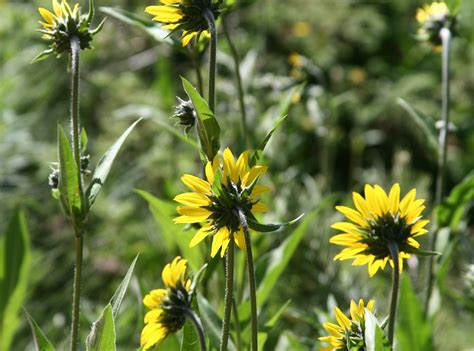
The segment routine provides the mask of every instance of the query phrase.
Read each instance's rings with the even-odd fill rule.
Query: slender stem
[[[217,34],[215,24],[215,19],[213,14],[211,10],[207,9],[203,14],[208,24],[208,28],[211,36],[210,43],[210,52],[209,75],[209,93],[208,97],[210,110],[214,113],[215,105],[215,90],[216,68],[216,63],[217,41]]]
[[[75,240],[76,262],[74,273],[73,300],[72,320],[71,331],[70,350],[73,351],[77,350],[78,339],[79,323],[80,304],[81,286],[82,264],[83,254],[83,238],[82,234],[80,234],[75,236]]]
[[[388,246],[393,264],[393,270],[392,291],[390,307],[389,323],[388,332],[388,338],[390,343],[393,349],[394,333],[395,327],[398,298],[400,279],[399,254],[398,245],[394,242],[389,242]]]
[[[258,351],[258,338],[257,315],[257,308],[256,289],[255,274],[253,262],[253,257],[251,244],[248,225],[245,215],[241,209],[239,209],[239,218],[243,229],[245,240],[247,256],[247,263],[249,279],[249,285],[251,308],[251,319],[252,341],[251,343],[253,351]]]
[[[222,20],[222,25],[224,33],[233,57],[234,63],[234,67],[236,80],[238,93],[239,105],[241,113],[241,127],[242,139],[245,145],[248,143],[248,136],[247,125],[246,120],[247,120],[245,103],[243,87],[242,83],[240,70],[239,55],[231,39],[225,20]]]
[[[200,345],[200,349],[201,351],[205,351],[207,350],[206,345],[204,333],[204,329],[200,319],[197,314],[195,314],[193,310],[189,309],[185,309],[185,314],[187,318],[191,321],[198,335],[198,337]]]
[[[79,111],[79,67],[80,43],[78,37],[72,37],[70,42],[71,48],[71,100],[70,117],[72,140],[72,145],[74,157],[77,167],[79,183],[79,191],[81,196],[83,196],[82,174],[80,164],[80,134]],[[73,303],[71,329],[70,351],[77,351],[79,324],[81,285],[83,250],[83,234],[82,223],[77,222],[79,219],[73,214],[72,219],[75,236],[75,263],[73,293]]]
[[[440,35],[442,42],[442,103],[441,116],[443,124],[441,126],[439,136],[439,151],[438,164],[435,193],[435,206],[440,205],[444,192],[444,188],[447,160],[447,141],[449,126],[449,105],[450,95],[449,72],[449,61],[451,37],[451,31],[447,28],[441,28]],[[425,318],[428,314],[429,304],[431,297],[435,276],[434,272],[435,268],[435,257],[431,256],[429,260],[428,283],[425,301],[424,312]],[[437,228],[432,235],[430,246],[431,251],[435,251],[438,234],[439,230]]]
[[[225,278],[226,282],[224,302],[224,316],[220,346],[220,351],[227,351],[228,340],[229,336],[229,328],[233,296],[234,270],[234,242],[231,237],[226,253],[226,274]]]
[[[232,300],[232,309],[233,313],[234,321],[236,336],[237,346],[237,350],[242,350],[242,343],[241,332],[239,315],[238,311],[238,307],[236,302],[235,295]]]

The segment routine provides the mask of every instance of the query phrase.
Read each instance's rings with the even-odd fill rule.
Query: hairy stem
[[[239,104],[241,115],[241,128],[242,140],[245,146],[248,142],[248,135],[247,126],[246,119],[247,121],[245,102],[244,98],[244,94],[241,77],[240,68],[239,56],[237,51],[231,39],[225,20],[222,20],[222,25],[224,33],[233,57],[234,63],[234,68],[237,87]]]
[[[395,328],[397,307],[399,290],[400,280],[399,254],[398,246],[395,242],[389,242],[388,246],[393,264],[393,271],[392,288],[390,308],[389,322],[388,331],[388,337],[390,344],[393,349],[394,334]]]
[[[196,313],[192,310],[190,309],[186,309],[185,312],[186,316],[192,323],[198,335],[198,337],[200,345],[200,349],[201,351],[205,351],[207,350],[206,345],[204,331],[204,329],[200,319]]]
[[[83,192],[82,177],[80,162],[81,157],[80,152],[80,133],[79,110],[79,66],[80,44],[78,37],[72,37],[70,42],[71,48],[71,100],[70,117],[72,140],[72,145],[74,157],[77,167],[79,183],[79,191],[82,198],[84,196]],[[77,350],[79,325],[82,266],[83,254],[83,234],[82,223],[77,221],[83,220],[73,214],[72,219],[75,236],[75,266],[74,275],[73,298],[70,349],[72,351]]]
[[[447,141],[449,125],[449,103],[450,95],[449,72],[449,59],[450,51],[451,33],[448,28],[441,28],[440,35],[442,42],[442,103],[441,116],[443,124],[441,126],[439,134],[439,141],[438,148],[439,152],[437,174],[436,178],[435,199],[435,206],[440,205],[444,192],[444,188],[447,158]],[[429,306],[435,278],[434,269],[435,271],[435,257],[431,256],[429,260],[428,271],[428,282],[425,301],[424,312],[426,318],[428,314]],[[439,228],[436,228],[431,239],[430,248],[431,251],[435,251]]]
[[[208,97],[210,110],[214,113],[215,107],[215,91],[216,69],[216,63],[217,41],[217,34],[215,24],[215,19],[213,14],[211,10],[207,9],[203,14],[208,24],[208,28],[211,36],[210,43],[210,52],[209,75],[209,85],[208,83],[209,90]]]
[[[251,321],[252,339],[251,343],[253,351],[258,351],[258,338],[257,315],[257,310],[256,287],[255,274],[253,261],[253,257],[248,225],[245,215],[241,209],[239,209],[239,218],[243,229],[245,240],[247,256],[247,262],[249,281],[249,287],[251,307]]]
[[[226,282],[224,302],[224,317],[220,345],[220,351],[227,351],[228,340],[229,336],[229,329],[230,319],[232,307],[233,294],[234,272],[234,241],[232,237],[226,252],[226,274],[225,278]]]

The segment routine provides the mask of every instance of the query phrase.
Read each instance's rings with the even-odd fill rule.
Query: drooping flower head
[[[340,222],[333,224],[332,228],[342,231],[344,233],[333,236],[330,240],[332,244],[348,246],[333,258],[338,260],[354,259],[353,265],[361,265],[368,264],[369,275],[373,276],[380,268],[384,269],[388,260],[393,267],[389,246],[390,242],[396,244],[399,252],[399,266],[402,271],[404,257],[408,259],[413,252],[415,255],[420,245],[415,238],[428,232],[425,228],[429,221],[421,216],[424,209],[424,200],[415,199],[417,189],[413,189],[400,201],[400,184],[394,184],[388,196],[382,188],[377,185],[373,186],[365,185],[365,198],[354,192],[353,197],[355,209],[343,206],[337,206],[336,209],[347,217],[352,222]]]
[[[33,60],[33,62],[41,60],[54,53],[58,55],[65,53],[70,52],[71,48],[71,39],[75,36],[79,41],[80,49],[86,49],[91,47],[90,44],[94,35],[99,32],[103,25],[103,20],[95,30],[90,28],[94,13],[94,6],[92,0],[89,1],[89,11],[85,14],[81,13],[80,5],[76,3],[72,8],[66,0],[59,2],[56,0],[52,0],[52,4],[53,12],[47,9],[40,7],[38,10],[44,21],[38,21],[44,27],[38,30],[43,34],[43,39],[50,41],[50,48],[44,51]]]
[[[350,319],[336,306],[334,312],[338,324],[327,322],[322,325],[330,335],[324,337],[320,337],[319,340],[329,343],[331,346],[320,348],[321,351],[341,350],[346,351],[366,350],[365,339],[365,312],[364,307],[368,309],[370,312],[374,312],[374,300],[369,301],[365,307],[364,302],[361,298],[357,305],[354,300],[351,300],[350,309]]]
[[[182,35],[182,45],[186,47],[193,37],[198,37],[202,34],[209,36],[208,25],[205,15],[205,11],[210,11],[216,20],[217,16],[218,18],[220,1],[216,3],[211,0],[160,0],[161,5],[146,7],[145,12],[154,16],[152,20],[166,24],[162,28],[173,31],[183,30]]]
[[[416,18],[420,25],[418,32],[418,38],[423,41],[427,41],[429,43],[439,52],[442,44],[440,36],[440,32],[442,28],[447,28],[453,31],[454,29],[456,17],[451,14],[445,2],[434,2],[428,5],[425,5],[417,10]]]
[[[151,310],[146,313],[144,320],[145,325],[142,331],[140,343],[142,347],[146,350],[150,348],[154,345],[161,342],[170,334],[176,332],[182,328],[186,318],[185,309],[191,309],[192,296],[191,289],[191,281],[187,276],[186,272],[187,266],[187,261],[178,256],[170,263],[165,266],[162,272],[162,279],[166,289],[155,289],[145,296],[143,300],[144,305]]]
[[[217,155],[212,162],[208,162],[205,168],[206,179],[187,174],[182,176],[181,181],[193,191],[177,195],[174,200],[185,206],[178,206],[177,211],[182,215],[174,219],[175,223],[197,223],[206,222],[189,243],[192,248],[208,236],[213,236],[211,254],[212,258],[220,250],[223,257],[229,243],[232,238],[240,249],[245,249],[245,244],[244,234],[239,215],[240,210],[249,221],[249,228],[253,228],[251,223],[256,222],[254,214],[267,211],[267,206],[259,201],[259,196],[263,193],[269,191],[269,187],[255,184],[268,168],[260,165],[251,166],[249,164],[249,150],[243,152],[236,161],[230,149],[226,148],[223,154],[223,164]]]

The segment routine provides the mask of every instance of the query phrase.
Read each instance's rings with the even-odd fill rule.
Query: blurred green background
[[[274,191],[263,200],[272,208],[263,221],[286,221],[304,212],[309,214],[328,194],[335,194],[336,203],[350,203],[351,191],[361,191],[365,183],[379,183],[387,190],[395,182],[401,183],[403,193],[416,186],[418,196],[427,199],[430,214],[437,158],[411,117],[398,101],[400,97],[433,121],[439,120],[441,58],[427,45],[416,41],[417,25],[414,16],[422,2],[409,0],[394,1],[270,0],[236,2],[236,10],[227,16],[227,26],[241,56],[251,147],[255,147],[272,126],[288,93],[302,82],[306,83],[300,95],[293,96],[286,120],[268,145],[264,159],[270,170],[261,184],[270,184]],[[166,201],[185,189],[178,178],[184,173],[199,173],[200,163],[194,148],[175,135],[183,131],[170,120],[177,96],[183,97],[179,74],[198,84],[187,53],[157,41],[143,30],[109,16],[104,29],[93,41],[94,48],[81,54],[81,119],[88,132],[92,166],[130,123],[141,116],[146,117],[128,139],[91,214],[85,244],[81,334],[87,335],[90,326],[115,290],[137,252],[141,254],[118,323],[118,349],[127,350],[138,348],[143,312],[141,298],[148,290],[161,286],[161,268],[179,252],[177,246],[163,237],[163,227],[156,222],[145,200],[133,191],[140,188]],[[70,321],[73,262],[73,235],[57,201],[51,197],[48,182],[51,162],[56,162],[56,124],[68,125],[69,80],[66,57],[29,64],[32,58],[46,47],[39,32],[37,6],[52,7],[48,1],[0,1],[0,233],[4,230],[16,206],[25,208],[32,241],[33,257],[26,307],[54,344],[66,346]],[[340,218],[330,204],[311,221],[303,239],[264,307],[269,315],[290,298],[291,302],[269,336],[268,350],[319,349],[317,337],[326,335],[321,323],[332,317],[334,303],[346,310],[351,299],[376,297],[378,314],[382,319],[388,312],[389,269],[369,281],[366,268],[331,260],[339,249],[327,242],[335,232],[328,227]],[[456,229],[440,237],[441,250],[456,240],[441,290],[435,291],[433,333],[436,350],[457,350],[474,348],[474,246],[473,239],[474,212],[470,206]],[[447,180],[448,192],[474,169],[474,55],[473,2],[463,1],[458,18],[459,36],[452,44],[451,120],[457,129],[450,135]],[[236,154],[243,150],[232,60],[227,42],[220,31],[218,59],[217,106],[216,116],[223,130],[222,147],[230,145]],[[268,264],[267,252],[281,244],[296,227],[291,227],[274,234],[254,234],[257,269]],[[414,257],[406,266],[416,291],[424,297],[427,259]],[[223,296],[220,261],[216,258],[211,265],[218,273],[202,287],[216,307]],[[96,6],[116,6],[148,19],[143,9],[155,1],[96,1]],[[15,337],[12,350],[29,350],[33,346],[28,324],[24,320]],[[208,259],[205,245],[200,246],[201,260]],[[105,15],[98,9],[97,22]],[[183,235],[177,226],[175,236]],[[202,65],[204,77],[208,66]]]

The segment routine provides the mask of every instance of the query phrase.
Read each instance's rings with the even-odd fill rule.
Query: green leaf
[[[396,331],[396,338],[399,346],[398,350],[423,351],[429,351],[433,350],[432,335],[432,325],[430,319],[425,319],[423,315],[423,305],[419,300],[412,288],[409,276],[407,275],[403,275],[401,281],[401,285],[399,306],[397,315],[398,321]]]
[[[206,262],[201,268],[194,276],[189,290],[190,294],[193,295],[195,294],[197,285],[198,285],[201,280],[202,276],[204,273],[208,265]]]
[[[119,8],[107,7],[100,7],[101,11],[123,22],[136,27],[144,31],[155,39],[157,42],[170,44],[177,49],[183,50],[181,42],[170,35],[170,31],[165,30],[161,29],[161,25],[158,24],[149,19],[144,18],[133,13]]]
[[[220,146],[220,128],[218,123],[204,98],[199,93],[192,85],[192,84],[183,77],[181,77],[184,89],[191,100],[195,109],[197,117],[197,121],[196,125],[203,152],[207,155],[208,160],[212,161],[219,150]]]
[[[367,351],[389,351],[391,350],[389,341],[387,339],[382,329],[375,316],[365,307],[365,318],[364,316],[365,324],[365,345]]]
[[[430,251],[418,249],[415,248],[407,245],[403,250],[404,252],[408,253],[413,254],[424,257],[431,256],[438,256],[442,254],[440,252]]]
[[[122,301],[126,292],[132,276],[135,265],[137,261],[139,255],[137,255],[132,262],[124,278],[118,287],[111,299],[110,303],[112,306],[113,318],[116,319],[119,312]]]
[[[41,329],[36,322],[29,313],[25,310],[24,311],[25,315],[26,314],[31,330],[33,334],[34,342],[36,351],[54,351],[54,348],[50,342],[44,334]]]
[[[53,49],[50,48],[43,51],[33,58],[30,62],[30,64],[38,62],[43,60],[50,56],[53,53]]]
[[[82,128],[80,136],[81,148],[81,154],[85,154],[87,150],[88,143],[88,139],[87,134],[85,128]]]
[[[176,211],[176,205],[170,202],[162,200],[143,190],[135,190],[135,192],[148,202],[149,208],[153,215],[155,220],[159,226],[164,240],[168,247],[167,250],[173,250],[177,244],[183,257],[186,257],[192,269],[197,271],[203,264],[204,258],[199,249],[189,247],[190,242],[195,233],[195,229],[190,229],[186,231],[180,231],[180,227],[173,222],[173,219],[178,215]]]
[[[194,326],[191,321],[187,317],[185,324],[183,328],[182,340],[181,341],[180,351],[200,351],[200,347],[198,335]],[[192,309],[197,316],[199,316],[199,308],[196,297],[192,299]],[[204,265],[200,271],[201,273],[205,269],[206,265]],[[194,280],[197,279],[195,275]],[[199,276],[201,274],[198,272]]]
[[[301,214],[301,215],[294,219],[288,222],[277,224],[262,224],[255,220],[251,218],[248,219],[248,224],[250,228],[254,230],[262,233],[273,232],[285,227],[293,224],[299,221],[304,215],[305,214]]]
[[[86,342],[86,351],[112,351],[116,349],[115,342],[116,339],[115,334],[115,324],[113,316],[113,306],[109,303],[104,309],[101,314],[97,321],[92,324],[92,329],[87,337]]]
[[[17,209],[12,217],[4,235],[0,236],[0,350],[9,350],[14,333],[19,323],[18,312],[25,299],[27,289],[30,266],[30,248],[29,235],[25,217],[22,209]]]
[[[421,134],[423,145],[426,145],[428,153],[433,159],[437,159],[438,155],[438,148],[437,133],[435,125],[433,119],[421,113],[413,108],[408,102],[401,98],[397,98],[397,102],[409,115]]]
[[[315,209],[311,211],[299,225],[280,246],[273,250],[269,254],[268,267],[264,275],[263,281],[259,285],[257,291],[257,301],[258,307],[263,306],[274,290],[276,284],[295,253],[298,246],[308,229],[310,225],[319,214],[322,211],[333,204],[334,200],[336,199],[336,195],[330,195],[323,200]],[[239,314],[242,320],[247,320],[250,316],[250,302],[247,301],[239,306]]]
[[[272,318],[265,323],[263,328],[260,328],[260,330],[258,333],[259,337],[258,338],[258,344],[259,344],[258,348],[259,350],[263,350],[265,343],[267,340],[269,334],[279,320],[281,316],[291,302],[291,300],[287,300],[278,310],[273,316]]]
[[[254,165],[261,157],[266,146],[271,138],[275,132],[280,126],[287,116],[291,106],[292,106],[294,97],[300,94],[305,87],[306,83],[301,83],[290,90],[282,100],[278,107],[279,118],[275,122],[271,130],[269,131],[256,149],[250,161],[250,165]]]
[[[58,145],[59,167],[60,174],[59,177],[59,185],[60,199],[67,214],[75,217],[78,223],[82,222],[83,214],[83,208],[84,209],[82,197],[79,186],[80,178],[79,180],[78,166],[75,161],[70,142],[64,130],[61,125],[58,125]]]
[[[468,206],[474,198],[474,172],[472,172],[463,179],[463,181],[454,187],[448,197],[443,200],[441,204],[436,207],[434,211],[438,227],[450,227],[452,231],[458,231],[460,222]]]
[[[207,299],[200,294],[197,294],[197,301],[200,308],[201,314],[201,318],[211,343],[213,347],[218,349],[220,344],[221,330],[221,326],[222,322],[220,317],[217,314],[214,307],[210,305]],[[228,349],[230,351],[234,351],[236,350],[235,346],[229,338]],[[214,348],[209,347],[210,350]]]
[[[88,200],[89,208],[91,208],[98,194],[102,188],[106,180],[115,159],[123,144],[129,135],[135,127],[142,119],[141,117],[131,125],[117,140],[104,154],[99,161],[94,172],[91,183],[88,188],[86,193]]]

